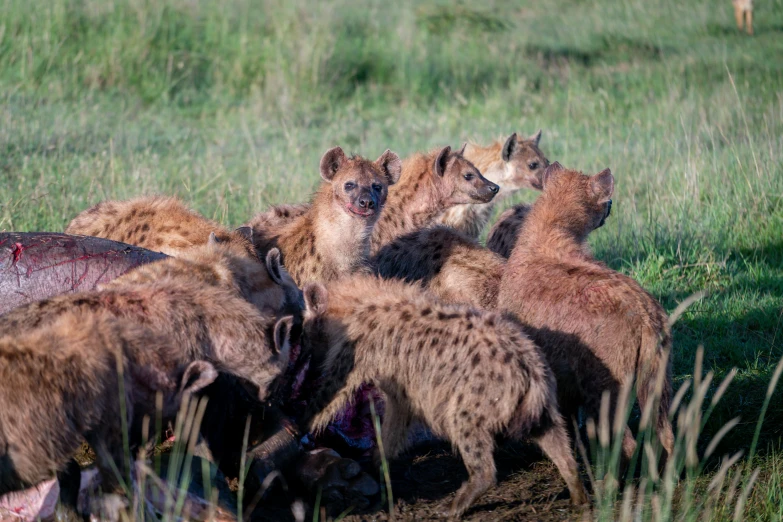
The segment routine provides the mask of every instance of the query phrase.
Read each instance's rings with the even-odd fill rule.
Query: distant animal
[[[332,282],[325,287],[319,283],[308,284],[304,289],[305,303],[303,342],[312,344],[311,351],[322,354],[322,383],[308,404],[302,426],[318,431],[346,406],[361,383],[370,382],[383,391],[386,399],[382,435],[386,455],[393,459],[405,448],[410,425],[416,420],[424,421],[436,434],[450,440],[458,450],[468,471],[469,479],[458,491],[450,509],[451,517],[459,516],[481,495],[495,483],[495,466],[493,456],[496,435],[503,434],[513,438],[532,437],[550,459],[555,463],[568,486],[573,504],[581,504],[587,501],[557,402],[554,376],[540,351],[527,337],[516,320],[498,313],[481,311],[466,306],[444,305],[421,290],[401,281],[383,280],[370,276],[356,276]]]
[[[732,0],[737,26],[740,31],[745,30],[749,35],[753,35],[753,0]]]
[[[541,177],[549,162],[539,147],[542,133],[540,129],[535,135],[525,138],[513,133],[504,141],[497,141],[488,146],[468,143],[464,150],[464,157],[475,165],[486,178],[500,186],[500,191],[497,197],[488,204],[474,203],[452,207],[437,218],[436,222],[456,229],[475,239],[479,237],[490,218],[498,201],[524,188],[541,191]]]
[[[526,326],[526,331],[545,354],[557,377],[561,409],[568,418],[582,405],[588,416],[598,421],[602,394],[607,389],[611,394],[611,411],[613,415],[622,385],[635,380],[637,399],[643,411],[652,406],[655,395],[660,395],[656,429],[663,448],[671,456],[674,439],[668,415],[671,393],[671,359],[665,359],[673,346],[667,316],[659,303],[633,279],[610,269],[592,257],[586,242],[588,233],[603,225],[611,209],[614,180],[609,168],[591,177],[565,168],[555,161],[544,173],[542,194],[533,205],[522,227],[501,279],[498,307],[515,314]],[[627,462],[635,450],[635,438],[626,426],[623,442],[623,455]]]

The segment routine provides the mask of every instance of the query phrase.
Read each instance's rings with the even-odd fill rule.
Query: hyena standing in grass
[[[740,31],[745,30],[749,35],[753,35],[753,0],[732,0],[735,13],[735,17],[738,28]]]
[[[520,231],[519,237],[505,268],[500,287],[499,308],[513,312],[526,326],[527,333],[542,348],[557,376],[561,407],[568,418],[581,405],[589,416],[598,421],[602,394],[607,389],[611,394],[611,412],[615,413],[617,400],[624,383],[635,380],[638,401],[643,411],[652,406],[656,395],[660,395],[656,431],[666,454],[671,455],[674,438],[668,415],[671,392],[671,361],[667,359],[672,343],[667,317],[659,303],[634,280],[610,269],[593,258],[586,243],[587,234],[602,225],[610,212],[614,181],[609,169],[591,177],[553,163],[543,177],[543,193],[532,207]],[[635,450],[636,443],[630,429],[626,426],[623,443],[623,455],[627,462]]]
[[[206,244],[210,234],[214,233],[219,241],[235,243],[245,249],[250,256],[256,256],[251,239],[251,229],[246,227],[231,231],[191,210],[179,198],[160,196],[145,196],[123,201],[104,201],[79,214],[70,222],[65,231],[68,234],[82,235],[98,237],[126,243],[175,256],[194,246]]]
[[[182,358],[170,336],[109,315],[74,311],[64,313],[48,324],[0,337],[0,495],[29,488],[65,470],[84,439],[88,441],[96,453],[104,491],[112,496],[119,484],[116,469],[126,477],[124,434],[126,429],[130,449],[135,450],[143,441],[143,418],[160,418],[165,422],[173,420],[183,399],[204,388],[216,378],[217,372],[207,361]],[[78,491],[79,472],[76,465],[76,484],[62,485]],[[162,405],[162,410],[157,411],[156,404]]]
[[[389,188],[397,182],[401,173],[401,161],[395,153],[387,150],[374,163],[359,156],[347,157],[339,146],[326,152],[320,161],[320,173],[323,181],[307,211],[275,231],[275,245],[280,249],[285,267],[300,286],[309,281],[330,281],[365,268],[374,226],[382,213]],[[259,237],[263,242],[262,248],[269,245],[264,229],[270,222],[268,212],[260,215],[248,224],[254,229],[259,227]]]
[[[324,286],[318,283],[309,284],[304,290],[306,307],[303,338],[315,353],[323,353],[323,381],[308,405],[302,424],[317,431],[342,410],[362,383],[370,381],[382,390],[386,398],[382,437],[387,456],[392,459],[405,449],[409,427],[414,420],[423,420],[437,434],[450,440],[459,451],[470,475],[457,493],[451,507],[451,516],[459,516],[481,495],[496,482],[494,458],[495,435],[504,434],[513,438],[531,437],[555,464],[565,480],[575,504],[585,503],[587,499],[557,404],[555,380],[545,359],[514,319],[497,313],[482,312],[469,307],[442,304],[422,291],[400,281],[386,281],[370,276],[354,276]]]
[[[514,133],[503,142],[498,141],[488,146],[483,146],[472,143],[467,143],[463,153],[466,159],[473,163],[486,178],[500,186],[499,196],[490,203],[462,205],[447,209],[436,221],[461,231],[470,237],[477,239],[486,225],[499,199],[506,197],[523,188],[541,190],[541,177],[549,162],[539,147],[541,130],[526,139]]]
[[[477,241],[450,227],[434,226],[403,235],[384,245],[372,259],[371,264],[378,275],[385,279],[395,278],[418,283],[446,303],[468,304],[481,309],[495,309],[503,269],[506,261],[493,252],[479,245]]]

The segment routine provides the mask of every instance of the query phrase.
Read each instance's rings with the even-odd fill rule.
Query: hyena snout
[[[487,202],[491,201],[501,188],[496,184],[488,180],[483,179],[484,183],[479,186],[476,191],[476,199],[482,202]]]
[[[373,210],[377,207],[377,203],[373,194],[369,191],[363,191],[359,196],[356,201],[356,205],[360,208],[364,210]]]

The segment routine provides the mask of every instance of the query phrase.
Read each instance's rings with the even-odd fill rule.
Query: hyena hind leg
[[[542,433],[532,437],[544,453],[555,465],[566,483],[570,493],[572,504],[577,505],[587,504],[588,498],[583,483],[579,477],[577,464],[572,451],[567,432],[561,419],[558,419]]]
[[[494,438],[490,433],[486,432],[471,433],[468,437],[461,437],[459,441],[454,441],[459,451],[470,478],[458,490],[453,501],[449,514],[450,519],[458,519],[478,498],[496,483],[496,468],[493,455],[494,447]],[[461,433],[464,428],[459,428]]]

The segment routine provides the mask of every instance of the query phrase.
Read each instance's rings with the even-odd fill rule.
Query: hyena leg
[[[459,518],[475,501],[479,497],[495,484],[496,478],[496,470],[493,453],[494,447],[494,439],[490,433],[481,431],[469,432],[468,437],[463,436],[466,425],[454,430],[461,435],[454,441],[459,451],[470,478],[458,490],[453,501],[449,515],[453,519]]]
[[[657,404],[658,410],[658,414],[656,424],[656,434],[665,452],[664,461],[672,455],[674,443],[674,438],[673,429],[668,417],[668,408],[666,404]],[[643,387],[639,387],[638,396],[638,400],[641,411],[645,412],[647,408],[657,406],[650,400],[650,396]]]
[[[386,394],[385,411],[382,429],[382,440],[384,448],[385,458],[392,459],[399,455],[406,448],[409,430],[412,419],[412,415],[407,405],[398,400],[391,394]],[[377,455],[378,460],[381,455]]]
[[[745,10],[746,24],[746,28],[747,32],[749,35],[753,35],[753,15],[752,10],[747,10],[746,12]]]
[[[558,417],[551,426],[542,433],[532,437],[547,457],[555,464],[566,483],[570,493],[572,504],[581,505],[588,502],[588,498],[578,474],[578,469],[563,421]]]
[[[735,17],[737,25],[739,30],[743,30],[744,28],[744,12],[740,6],[734,5]]]

